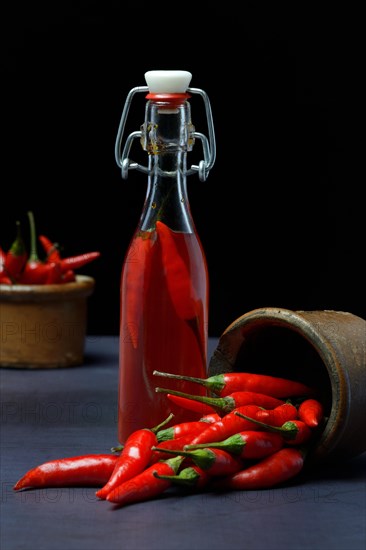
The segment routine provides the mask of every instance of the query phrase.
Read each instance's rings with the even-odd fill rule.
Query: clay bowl
[[[351,458],[366,451],[365,415],[366,411],[366,320],[347,312],[335,311],[293,311],[286,309],[269,307],[250,311],[237,319],[223,332],[209,363],[209,376],[231,371],[254,372],[289,378],[303,382],[315,388],[325,407],[325,423],[315,436],[307,457],[307,464],[329,461],[337,461]]]
[[[18,368],[48,368],[65,367],[82,364],[84,356],[84,348],[87,325],[87,297],[92,294],[95,284],[95,279],[87,276],[78,275],[75,282],[61,284],[39,285],[0,285],[0,323],[1,333],[0,366]]]

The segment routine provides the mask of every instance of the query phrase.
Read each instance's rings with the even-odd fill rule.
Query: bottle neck
[[[149,162],[148,189],[140,224],[141,230],[154,230],[156,221],[164,221],[172,230],[191,233],[195,230],[189,206],[186,177],[187,153],[192,149],[194,141],[193,135],[194,129],[190,119],[190,107],[188,102],[184,100],[179,103],[166,101],[149,101],[146,106],[145,121],[142,127],[141,143],[143,148],[149,155]]]

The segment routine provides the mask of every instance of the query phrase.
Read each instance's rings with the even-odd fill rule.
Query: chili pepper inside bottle
[[[147,175],[148,185],[141,216],[126,253],[121,276],[120,343],[120,369],[118,407],[118,438],[122,444],[132,432],[147,425],[157,424],[172,411],[175,423],[199,419],[199,413],[185,410],[168,400],[166,396],[155,393],[156,379],[153,375],[154,370],[166,370],[197,377],[205,377],[207,370],[208,295],[209,285],[207,264],[204,251],[191,214],[187,191],[187,176],[198,174],[200,181],[205,180],[215,161],[215,142],[210,104],[207,96],[203,90],[188,87],[192,75],[185,71],[150,71],[144,75],[148,86],[135,87],[128,93],[116,140],[116,160],[122,171],[122,178],[127,179],[129,169],[137,169]],[[130,134],[121,155],[121,142],[128,112],[133,96],[138,92],[146,92],[145,119],[140,131]],[[196,132],[191,120],[189,97],[196,93],[204,99],[210,139]],[[148,155],[148,167],[143,166],[127,158],[134,138],[139,138],[143,149]],[[202,141],[204,161],[187,169],[187,155],[198,138]],[[190,382],[174,381],[175,389],[183,391],[198,391]],[[205,395],[206,389],[202,388],[201,395]]]

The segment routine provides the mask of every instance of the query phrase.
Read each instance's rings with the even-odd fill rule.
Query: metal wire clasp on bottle
[[[115,146],[115,157],[117,165],[121,168],[122,179],[128,179],[128,170],[137,170],[149,175],[149,168],[131,160],[129,157],[132,144],[134,139],[143,139],[143,131],[133,131],[127,138],[122,152],[122,141],[127,118],[132,100],[136,93],[149,93],[149,86],[138,86],[131,89],[127,96],[119,125]],[[194,131],[192,137],[201,141],[205,160],[201,160],[198,165],[192,165],[186,172],[185,177],[197,173],[201,182],[206,180],[214,164],[216,156],[216,148],[214,128],[211,108],[209,98],[204,90],[197,88],[187,88],[187,97],[191,94],[197,94],[201,96],[204,102],[206,114],[208,131],[208,139],[204,134]]]

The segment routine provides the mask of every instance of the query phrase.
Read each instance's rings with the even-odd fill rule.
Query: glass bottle
[[[140,219],[129,245],[122,268],[121,287],[118,411],[118,438],[122,444],[134,430],[159,425],[172,411],[175,423],[198,419],[200,415],[173,404],[166,394],[154,391],[157,386],[203,395],[205,391],[200,385],[168,379],[169,385],[162,383],[163,378],[152,375],[154,370],[205,378],[207,373],[208,303],[209,282],[205,254],[192,217],[187,192],[187,175],[197,172],[201,180],[205,180],[214,163],[215,145],[210,103],[203,90],[188,88],[192,74],[185,71],[150,71],[144,75],[148,86],[133,88],[127,98],[116,141],[116,161],[122,169],[122,177],[127,178],[129,169],[137,169],[148,175],[147,192]],[[133,132],[128,138],[121,156],[120,147],[125,123],[133,94],[148,91],[144,122],[140,132]],[[196,133],[191,121],[189,97],[192,92],[200,94],[205,102],[209,130],[210,142],[201,134]],[[148,153],[148,167],[141,166],[128,159],[132,141],[139,137],[143,149]],[[205,160],[187,170],[187,156],[197,138],[202,141]]]

